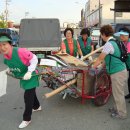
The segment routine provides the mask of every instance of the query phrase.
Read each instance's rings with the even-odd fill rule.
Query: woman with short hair
[[[114,99],[115,102],[113,107],[108,110],[111,112],[111,116],[114,118],[125,119],[127,116],[126,104],[124,96],[124,90],[127,85],[127,72],[125,63],[121,61],[118,57],[120,57],[121,53],[120,49],[117,44],[113,39],[113,31],[112,26],[108,25],[103,25],[100,30],[101,36],[102,39],[106,42],[101,53],[94,64],[93,63],[93,68],[95,68],[103,61],[105,61],[107,73],[110,75],[112,84],[112,91]]]
[[[80,45],[81,51],[82,49],[83,56],[84,56],[90,53],[94,50],[94,46],[92,42],[92,40],[90,36],[90,30],[89,32],[88,28],[83,28],[80,33],[81,36],[78,38],[78,41]]]
[[[67,53],[75,57],[78,57],[79,54],[81,58],[83,57],[82,50],[81,52],[80,46],[76,39],[73,38],[74,33],[72,28],[66,28],[64,31],[64,35],[66,38],[62,41],[61,46],[61,52],[63,53]]]

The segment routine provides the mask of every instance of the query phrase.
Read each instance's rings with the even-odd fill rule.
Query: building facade
[[[107,0],[88,0],[88,1],[85,6],[85,23],[86,27],[93,27],[91,26],[99,27],[105,24],[118,23],[130,23],[130,12],[128,13],[120,12],[116,12],[114,16],[114,11],[113,11],[109,9],[114,9],[114,1],[116,0],[112,0],[108,2]],[[116,22],[115,20],[116,18]]]

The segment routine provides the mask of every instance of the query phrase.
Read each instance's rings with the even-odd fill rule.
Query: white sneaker
[[[32,111],[34,112],[43,110],[42,109],[40,105],[38,109],[33,109]]]
[[[32,121],[22,121],[20,125],[19,126],[20,129],[27,127],[31,122]]]

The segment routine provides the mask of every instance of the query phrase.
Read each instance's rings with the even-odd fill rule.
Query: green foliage
[[[0,17],[0,28],[7,28],[7,22],[6,22],[4,14],[1,14]]]

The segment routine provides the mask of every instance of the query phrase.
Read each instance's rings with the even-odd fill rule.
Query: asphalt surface
[[[38,112],[34,112],[32,115],[32,120],[31,124],[27,127],[26,126],[25,130],[130,130],[130,103],[127,102],[128,118],[124,120],[116,119],[114,119],[110,117],[110,113],[108,112],[108,108],[112,106],[113,102],[113,98],[111,95],[111,97],[107,104],[101,107],[99,107],[95,106],[92,100],[88,100],[84,103],[86,104],[81,104],[81,98],[75,99],[71,97],[67,97],[64,101],[59,94],[57,95],[52,97],[48,99],[43,99],[42,97],[44,93],[51,91],[47,88],[41,87],[46,84],[42,81],[40,86],[37,90],[37,94],[43,110]],[[21,122],[22,120],[22,116],[24,109],[24,103],[23,96],[24,92],[19,86],[19,81],[8,76],[7,94],[1,97],[0,98],[0,130],[18,130],[18,126]],[[6,67],[2,63],[2,59],[0,56],[0,71],[4,70]],[[126,94],[127,92],[127,87],[126,89]]]

